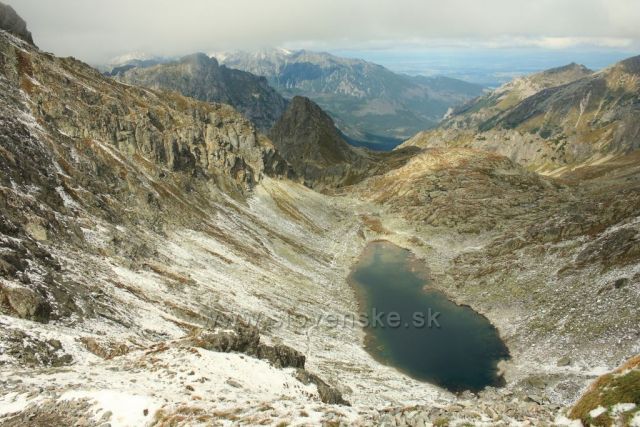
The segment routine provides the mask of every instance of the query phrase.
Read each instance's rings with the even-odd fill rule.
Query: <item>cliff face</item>
[[[263,137],[257,135],[253,126],[230,107],[199,102],[178,95],[135,88],[111,81],[78,60],[57,58],[39,51],[29,43],[6,33],[0,33],[0,104],[2,131],[0,135],[0,245],[2,249],[0,257],[0,307],[23,318],[45,322],[93,310],[91,303],[80,309],[88,294],[73,280],[59,274],[61,265],[41,242],[70,245],[78,250],[92,252],[83,228],[104,221],[112,226],[160,229],[169,222],[192,223],[223,193],[242,201],[262,178],[267,158],[267,170],[277,164],[272,145]],[[132,230],[122,251],[136,251],[136,239]]]
[[[160,64],[148,67],[136,67],[125,69],[116,75],[117,79],[124,82],[156,89],[165,89],[177,91],[183,95],[204,101],[229,104],[242,113],[263,132],[268,131],[282,114],[286,107],[286,100],[269,86],[266,79],[243,71],[231,69],[224,66],[220,66],[216,60],[200,53],[184,57],[179,61],[166,64]]]
[[[270,132],[269,136],[279,152],[290,164],[298,176],[302,177],[307,185],[313,186],[320,181],[327,182],[334,181],[339,183],[347,179],[349,169],[358,167],[356,163],[361,163],[361,159],[344,140],[334,125],[332,119],[310,100],[302,97],[294,97],[289,107]]]
[[[136,88],[105,79],[97,72],[77,60],[55,58],[24,46],[16,46],[3,37],[1,48],[5,56],[1,65],[3,74],[11,84],[21,89],[27,96],[36,121],[57,137],[83,141],[87,144],[102,144],[108,149],[116,149],[133,159],[151,162],[175,172],[180,172],[207,179],[218,178],[225,183],[248,189],[260,180],[264,169],[262,157],[270,144],[257,134],[251,123],[228,106],[194,101],[176,94]]]

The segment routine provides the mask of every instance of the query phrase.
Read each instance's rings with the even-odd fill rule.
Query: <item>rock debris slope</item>
[[[326,354],[313,361],[284,343],[312,350],[321,344],[296,335],[293,325],[260,337],[256,328],[269,328],[252,320],[279,321],[283,313],[309,310],[290,300],[292,288],[317,298],[317,292],[328,292],[342,270],[332,264],[345,251],[335,246],[337,230],[324,232],[329,223],[345,235],[356,225],[343,217],[340,206],[321,210],[313,206],[325,200],[294,183],[280,184],[265,176],[269,166],[262,159],[274,151],[272,146],[247,120],[228,106],[204,103],[170,93],[132,87],[109,80],[77,60],[54,58],[4,31],[0,35],[1,180],[0,195],[0,375],[3,383],[0,410],[3,425],[22,425],[26,419],[41,425],[110,422],[127,425],[177,419],[200,411],[192,404],[198,395],[227,395],[222,400],[201,405],[212,419],[244,419],[249,423],[292,419],[299,410],[311,417],[353,417],[355,413],[321,405],[345,403],[333,381],[304,370],[306,364],[319,371]],[[275,405],[274,412],[264,412],[243,402],[246,398]],[[371,363],[365,352],[352,345],[362,370]],[[341,345],[356,330],[320,342]],[[296,208],[296,201],[303,199],[305,208]],[[309,232],[318,235],[309,246]]]

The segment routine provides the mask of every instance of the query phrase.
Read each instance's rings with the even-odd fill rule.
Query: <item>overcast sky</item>
[[[423,48],[433,46],[470,47],[538,47],[552,49],[587,47],[636,51],[640,46],[640,0],[261,0],[0,0],[13,6],[27,22],[37,44],[42,48],[60,55],[72,55],[92,63],[102,63],[115,56],[134,51],[170,56],[202,51],[263,48],[277,46],[294,48],[301,47],[327,50]]]

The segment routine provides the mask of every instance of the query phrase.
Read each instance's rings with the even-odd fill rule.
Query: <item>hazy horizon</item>
[[[468,0],[454,0],[445,5],[435,1],[401,0],[396,2],[352,0],[302,3],[294,0],[239,0],[232,4],[220,1],[193,0],[180,3],[163,0],[127,2],[120,0],[104,3],[93,0],[13,0],[7,1],[27,22],[36,42],[41,48],[62,56],[74,56],[93,65],[108,64],[113,58],[134,52],[174,58],[195,52],[253,50],[275,47],[324,51],[342,56],[360,58],[383,65],[396,72],[418,75],[445,75],[489,86],[497,85],[516,76],[576,61],[597,70],[640,51],[640,3],[630,0],[544,0],[526,1],[490,0],[481,3]]]

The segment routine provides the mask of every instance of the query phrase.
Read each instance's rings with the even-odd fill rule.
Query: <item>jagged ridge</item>
[[[559,174],[569,171],[576,166],[597,161],[607,156],[629,153],[639,147],[638,142],[640,128],[636,119],[640,113],[640,74],[637,69],[637,58],[632,58],[596,73],[592,73],[584,67],[573,64],[517,80],[478,100],[447,120],[439,129],[421,133],[407,142],[404,146],[455,146],[472,147],[501,153],[516,161],[541,171]],[[526,82],[529,89],[521,89]]]
[[[258,127],[261,131],[266,132],[282,114],[286,107],[286,100],[270,87],[264,77],[259,77],[243,71],[235,70],[219,65],[215,58],[210,58],[204,54],[200,53],[187,56],[178,61],[165,64],[152,65],[148,67],[132,66],[123,68],[117,73],[116,78],[124,82],[159,89],[175,90],[186,96],[209,102],[227,103],[242,113]]]

